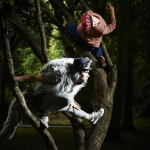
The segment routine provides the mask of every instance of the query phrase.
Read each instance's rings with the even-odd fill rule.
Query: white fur
[[[0,140],[7,139],[11,139],[13,136],[19,123],[21,122],[21,114],[18,109],[18,104],[15,98],[11,103],[9,107],[8,114],[6,121],[4,124],[3,128],[0,133]]]
[[[73,71],[70,70],[70,67],[73,63],[74,58],[61,58],[63,59],[59,59],[53,60],[44,65],[41,70],[40,73],[48,72],[55,73],[56,77],[57,76],[61,75],[61,80],[57,83],[54,84],[45,82],[39,84],[42,84],[44,88],[47,93],[53,92],[57,94],[58,93],[63,93],[70,94],[74,97],[79,91],[81,88],[85,86],[85,83],[79,84],[75,84],[75,80],[76,81],[79,79],[80,75],[81,72]]]
[[[72,58],[61,58],[63,59],[59,59],[53,60],[44,65],[41,70],[40,73],[43,73],[49,71],[53,73],[56,73],[56,79],[58,75],[58,79],[60,74],[61,75],[61,79],[58,83],[54,84],[44,82],[42,83],[39,84],[44,87],[44,88],[47,93],[51,92],[60,93],[68,94],[72,96],[73,97],[78,93],[80,89],[86,85],[85,83],[77,84],[73,84],[79,79],[81,71],[77,70],[70,70],[70,65],[72,65],[74,59]],[[3,139],[8,138],[12,138],[15,132],[18,125],[21,121],[21,113],[19,112],[18,105],[16,100],[13,100],[11,104],[10,105],[8,114],[6,122],[4,124],[3,128],[0,133],[0,140]],[[90,62],[86,65],[90,65],[91,61]]]

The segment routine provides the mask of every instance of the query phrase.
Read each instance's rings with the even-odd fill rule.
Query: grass
[[[21,150],[19,149],[26,150],[47,150],[45,143],[37,131],[33,128],[25,128],[19,127],[16,132],[14,136],[11,140],[7,140],[0,142],[0,150]],[[124,144],[116,143],[104,143],[101,149],[102,150],[113,150],[111,149],[120,150],[141,150],[145,149],[145,146],[148,145],[150,149],[150,146],[148,138],[150,134],[150,118],[134,118],[133,122],[136,128],[146,128],[146,131],[141,134],[131,135],[132,139],[130,142]],[[69,128],[62,128],[52,127],[51,125],[70,125],[70,123],[68,119],[63,115],[58,113],[54,114],[56,115],[52,115],[51,114],[49,123],[50,125],[49,131],[53,138],[59,150],[75,150],[74,146],[73,131],[71,127]],[[86,124],[84,125],[90,126],[90,125],[89,121],[85,120],[82,121]],[[86,128],[87,132],[90,132],[91,128]]]
[[[51,115],[49,117],[49,124],[52,125],[71,125],[70,121],[66,118],[68,117],[66,117],[60,113],[55,113],[57,114]],[[89,126],[91,126],[90,122],[88,120],[84,119],[83,120],[84,125]]]

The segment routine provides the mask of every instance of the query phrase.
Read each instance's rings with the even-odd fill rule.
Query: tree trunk
[[[43,138],[43,139],[46,143],[48,148],[51,150],[57,150],[57,148],[54,141],[52,137],[48,131],[47,129],[41,129],[40,123],[39,122],[31,112],[28,108],[24,99],[24,97],[19,88],[17,82],[13,79],[15,79],[13,63],[11,54],[9,44],[8,32],[7,25],[7,20],[6,22],[5,18],[1,18],[2,29],[3,33],[2,36],[3,42],[3,50],[5,58],[5,62],[6,62],[10,78],[9,77],[10,83],[10,87],[12,88],[12,92],[13,92],[15,96],[18,101],[18,103],[20,106],[20,110],[24,117],[26,117],[30,123],[39,133]]]
[[[134,49],[135,51],[134,47],[133,42],[134,44],[132,29],[134,25],[133,20],[134,22],[133,18],[132,21],[129,17],[129,21],[128,21],[130,25],[128,31],[128,42],[129,46],[127,50],[128,51],[127,54],[127,78],[125,94],[125,101],[124,106],[123,121],[122,130],[130,132],[128,131],[135,131],[135,128],[133,124],[133,113],[132,109],[133,103],[133,71],[134,55],[133,57],[134,53]],[[129,6],[128,11],[128,15],[133,14],[132,11],[133,9],[130,3],[128,4]]]
[[[39,0],[35,0],[36,8],[37,20],[40,33],[42,48],[42,53],[45,61],[48,62],[49,61],[49,57],[47,53],[47,45],[46,40],[45,31],[42,20],[41,15],[41,10],[40,1]]]
[[[99,68],[95,67],[97,66],[96,63],[98,63],[96,59],[91,55],[93,54],[88,54],[89,57],[93,60],[93,64],[92,66],[94,75],[98,78],[99,78],[98,86],[101,91],[99,94],[99,104],[104,105],[103,106],[104,109],[105,107],[105,112],[103,117],[99,119],[98,123],[96,124],[92,130],[91,135],[87,138],[89,139],[85,142],[84,146],[80,147],[79,150],[99,150],[102,144],[108,129],[111,118],[112,106],[113,101],[113,97],[116,85],[116,78],[117,76],[115,67],[113,68],[112,66],[112,74],[111,79],[112,79],[110,84],[109,87],[106,81],[108,79],[106,78],[107,76],[103,70]],[[109,108],[105,106],[105,102],[109,102],[110,106]],[[99,106],[100,109],[100,105]]]
[[[120,134],[121,126],[121,120],[123,117],[123,109],[125,109],[125,112],[128,117],[132,117],[132,113],[131,108],[132,110],[132,104],[128,101],[132,101],[132,79],[128,74],[132,75],[132,72],[129,73],[130,70],[131,72],[132,64],[131,60],[130,62],[129,62],[132,58],[132,54],[130,57],[130,54],[132,50],[132,46],[130,40],[131,40],[130,19],[130,1],[124,0],[126,1],[120,1],[120,22],[118,26],[118,43],[117,62],[118,82],[115,94],[114,104],[113,115],[112,117],[110,129],[108,133],[108,138],[110,138],[112,140],[121,140]],[[129,81],[131,81],[131,82],[129,86]],[[128,107],[123,107],[126,105]],[[127,119],[126,117],[125,121]],[[131,93],[126,93],[129,92]],[[128,95],[127,97],[125,96]],[[130,122],[131,124],[131,119]]]

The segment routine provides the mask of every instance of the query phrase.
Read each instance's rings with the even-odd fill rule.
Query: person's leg
[[[96,47],[92,47],[90,51],[96,58],[100,64],[100,65],[105,71],[107,74],[110,70],[110,67],[106,64],[105,57],[104,59],[101,47],[95,48]]]
[[[65,96],[62,97],[62,95],[61,95],[62,99],[66,99],[67,98],[68,105],[64,107],[63,108],[58,110],[58,112],[69,112],[73,114],[78,117],[89,120],[91,123],[96,124],[98,120],[104,113],[104,109],[102,107],[98,112],[94,112],[90,114],[80,109],[77,109],[73,107],[70,107],[72,102],[72,97],[68,96],[69,95]]]
[[[79,43],[81,43],[80,37],[78,35],[77,28],[78,24],[77,23],[73,23],[69,22],[68,23],[64,23],[62,24],[67,32],[72,38],[74,40]]]
[[[48,125],[49,119],[48,117],[51,113],[56,112],[60,109],[66,106],[67,106],[68,102],[67,103],[67,98],[63,98],[67,96],[66,95],[63,97],[61,97],[61,96],[50,93],[50,94],[45,95],[39,109],[40,112],[42,112],[41,117],[40,115],[41,120],[40,120],[43,125],[47,128],[49,127]]]
[[[44,98],[41,104],[40,109],[43,113],[43,114],[47,114],[48,115],[53,112],[57,112],[66,111],[72,113],[81,118],[84,118],[89,120],[89,114],[85,112],[80,109],[79,110],[74,108],[75,107],[70,107],[71,102],[72,104],[73,98],[67,94],[47,94]]]
[[[49,113],[46,115],[48,115],[52,112],[69,112],[77,116],[78,117],[86,119],[91,121],[91,123],[95,124],[98,120],[103,114],[104,113],[104,109],[102,107],[98,112],[94,112],[91,114],[87,113],[84,111],[80,109],[75,109],[74,107],[70,107],[70,105],[72,102],[72,97],[69,96],[69,93],[68,95],[66,94],[59,94],[55,95],[51,94],[47,94],[44,98],[44,99],[41,105],[40,109],[44,114],[47,113]]]
[[[100,57],[97,57],[97,59],[100,63],[102,68],[105,68],[107,66],[105,60],[106,59],[102,56],[98,56]]]
[[[101,47],[96,48],[91,46],[90,51],[96,58],[99,62],[102,68],[105,68],[107,66],[105,61],[105,57],[104,59]]]
[[[69,112],[73,114],[78,117],[85,119],[90,120],[90,115],[84,111],[80,109],[77,109],[73,107],[70,107],[69,105],[57,111],[60,112]]]
[[[96,124],[100,117],[102,117],[104,113],[104,109],[102,107],[98,112],[94,112],[91,114],[87,113],[84,111],[80,109],[76,109],[72,107],[67,106],[59,110],[59,112],[69,112],[73,114],[78,117],[89,120],[92,124]]]

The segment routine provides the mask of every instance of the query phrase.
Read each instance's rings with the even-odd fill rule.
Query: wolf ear
[[[88,61],[84,64],[83,63],[83,68],[81,69],[86,70],[92,70],[91,66],[92,60],[88,59],[90,60]]]

